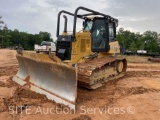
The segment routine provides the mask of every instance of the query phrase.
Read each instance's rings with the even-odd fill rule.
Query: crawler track
[[[97,58],[91,61],[84,63],[79,64],[78,67],[78,85],[82,87],[84,87],[90,89],[95,89],[104,85],[104,83],[110,80],[113,80],[124,76],[127,68],[127,63],[126,59],[122,58],[110,57],[105,57],[103,58]],[[122,70],[119,70],[120,69]]]

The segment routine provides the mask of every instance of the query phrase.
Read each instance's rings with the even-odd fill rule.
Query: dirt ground
[[[45,95],[38,94],[18,85],[12,81],[12,78],[16,73],[18,69],[18,63],[15,56],[16,51],[10,50],[0,50],[0,119],[3,120],[47,120],[45,119],[52,120],[156,120],[160,119],[160,63],[151,63],[147,62],[133,63],[128,63],[128,67],[126,75],[122,78],[108,83],[104,86],[98,89],[93,91],[81,88],[78,88],[77,105],[76,112],[71,111],[65,106],[56,103],[47,99]]]

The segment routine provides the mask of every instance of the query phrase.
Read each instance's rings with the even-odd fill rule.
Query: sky
[[[160,0],[24,0],[0,0],[0,16],[2,16],[2,20],[6,23],[8,28],[14,30],[14,29],[18,29],[20,31],[29,32],[27,33],[37,34],[41,31],[45,31],[51,33],[52,37],[55,41],[56,37],[57,16],[59,11],[64,10],[74,13],[75,9],[80,6],[83,6],[100,12],[111,16],[118,19],[119,21],[119,25],[117,29],[121,28],[122,26],[125,30],[129,30],[133,32],[138,32],[142,33],[148,30],[155,31],[159,33],[160,33]],[[68,30],[72,32],[73,22],[73,18],[69,16],[68,26]],[[77,25],[77,29],[81,30],[82,29],[82,25],[81,21],[78,21]],[[61,32],[63,29],[64,21],[61,21]],[[79,12],[82,13],[82,11]]]

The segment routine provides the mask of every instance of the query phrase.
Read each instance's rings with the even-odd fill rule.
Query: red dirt
[[[15,57],[16,51],[10,50],[0,50],[0,112],[0,118],[4,120],[26,120],[30,119],[35,120],[43,120],[47,119],[56,120],[114,120],[156,120],[160,119],[160,64],[156,63],[128,63],[128,67],[126,75],[122,78],[114,81],[111,81],[104,86],[93,91],[81,88],[78,88],[77,104],[76,105],[76,112],[71,111],[65,106],[54,102],[47,99],[45,95],[42,95],[29,90],[26,88],[20,86],[14,82],[10,79],[15,75],[18,69],[18,65],[17,61]]]

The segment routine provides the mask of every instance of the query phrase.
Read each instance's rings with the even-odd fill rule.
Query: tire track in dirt
[[[159,92],[160,90],[160,89],[149,89],[142,86],[136,87],[122,87],[117,85],[117,82],[122,79],[117,79],[117,80],[109,82],[104,86],[98,89],[93,91],[89,91],[85,89],[79,88],[78,89],[77,105],[78,104],[84,105],[83,104],[87,105],[86,106],[86,107],[101,107],[106,106],[104,107],[114,104],[117,100],[122,99],[131,95],[143,94],[146,93],[155,92]],[[104,103],[97,103],[97,101],[104,101]],[[89,101],[90,104],[88,104]],[[85,103],[88,103],[86,104],[88,105],[85,104]],[[94,102],[91,102],[92,101]]]
[[[124,77],[124,78],[135,77],[156,77],[157,79],[158,76],[155,75],[160,75],[160,71],[138,71],[130,70],[132,71],[127,71],[125,76]],[[160,78],[160,77],[159,77],[159,78]]]
[[[155,75],[159,75],[160,73],[160,71],[156,71],[154,68],[155,71],[134,71],[134,68],[133,70],[127,71],[125,76],[116,80],[112,81],[110,81],[105,85],[98,89],[93,91],[81,88],[78,88],[78,91],[77,104],[84,104],[88,107],[105,107],[113,104],[120,99],[122,99],[125,97],[129,97],[127,96],[142,94],[147,93],[156,92],[156,93],[160,91],[159,89],[146,88],[142,86],[134,87],[120,86],[117,84],[118,82],[129,78],[138,77],[155,78],[159,78]],[[145,68],[142,66],[138,67],[135,68]],[[101,103],[97,103],[96,101],[101,101]],[[89,102],[91,104],[88,104]],[[87,104],[85,104],[86,102]],[[91,102],[92,101],[94,102]]]
[[[117,83],[122,82],[123,84],[123,81],[127,83],[126,81],[129,77],[131,81],[129,81],[134,83],[134,79],[131,78],[135,78],[139,77],[152,78],[157,78],[157,76],[155,76],[160,74],[157,67],[152,67],[153,71],[146,71],[143,69],[147,69],[151,68],[149,66],[145,67],[143,65],[139,65],[135,67],[133,65],[133,67],[129,65],[130,71],[127,71],[125,76],[124,77],[107,83],[103,86],[102,87],[92,91],[87,89],[82,88],[78,88],[77,94],[77,101],[76,103],[77,107],[77,111],[75,115],[66,115],[66,119],[81,120],[85,120],[98,119],[96,118],[95,118],[91,115],[79,115],[80,113],[80,106],[85,105],[87,109],[88,108],[90,107],[95,108],[103,108],[107,106],[113,105],[124,98],[130,96],[154,93],[156,93],[160,92],[160,90],[158,89],[151,88],[147,88],[143,86],[133,87],[134,86],[128,87],[127,84],[123,86]],[[52,101],[49,101],[46,97],[46,96],[31,91],[24,87],[21,87],[11,80],[12,76],[16,74],[18,66],[16,65],[9,65],[9,63],[6,67],[3,63],[0,66],[0,76],[10,76],[10,77],[5,84],[3,81],[0,81],[0,87],[4,87],[9,88],[16,87],[16,88],[12,96],[3,98],[4,99],[0,99],[0,114],[2,113],[9,112],[8,109],[9,106],[24,106],[23,110],[25,110],[26,105],[27,106],[34,106],[32,107],[42,106],[43,108],[44,103],[50,103],[49,105],[52,107],[59,106],[60,108],[65,107],[63,108],[67,107],[60,104],[57,104]],[[29,116],[25,116],[26,118],[25,119],[31,118],[35,119],[40,118],[44,115],[38,114],[37,115]],[[21,120],[20,113],[17,113],[19,114],[13,116],[9,114],[5,116],[10,116],[12,119]],[[47,115],[43,118],[57,119],[59,115],[54,114],[54,117],[52,114],[51,116]],[[138,69],[136,68],[141,69],[138,71],[134,71],[134,69]],[[12,57],[12,56],[8,54],[7,57]],[[12,60],[11,58],[10,64],[12,64]],[[18,112],[21,110],[18,107]],[[129,119],[127,118],[126,118],[124,115],[124,119]],[[63,120],[64,115],[60,115],[63,116],[62,118]],[[7,117],[3,117],[4,119]],[[105,116],[104,119],[106,119]]]
[[[16,65],[12,66],[10,66],[0,67],[0,76],[2,76],[7,75],[8,77],[8,75],[11,76],[15,75],[18,69],[18,66]]]

